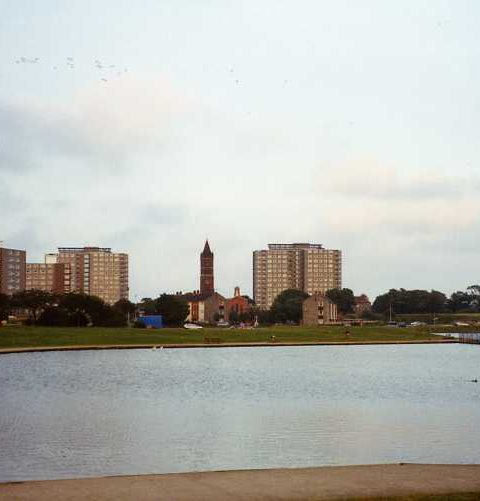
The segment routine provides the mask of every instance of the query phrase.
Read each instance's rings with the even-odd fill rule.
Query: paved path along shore
[[[84,500],[112,501],[135,500],[199,501],[304,500],[329,500],[371,496],[375,497],[400,496],[418,494],[443,494],[469,492],[480,492],[480,465],[443,465],[391,464],[383,465],[330,467],[294,469],[252,470],[135,476],[106,477],[70,480],[20,482],[0,484],[0,500],[29,500],[42,501],[67,500],[71,501]]]
[[[237,342],[231,343],[227,342],[215,344],[213,343],[201,343],[153,344],[125,344],[103,345],[76,345],[54,346],[26,347],[0,348],[0,355],[14,353],[55,351],[101,350],[114,349],[151,349],[155,347],[161,347],[167,349],[190,348],[217,348],[240,347],[269,347],[292,346],[326,346],[359,345],[385,345],[408,344],[447,344],[458,343],[458,339],[445,339],[383,341],[337,341],[315,342]]]

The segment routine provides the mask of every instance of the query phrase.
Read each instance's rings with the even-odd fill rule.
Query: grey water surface
[[[0,356],[0,481],[71,478],[92,476],[239,469],[404,462],[441,463],[480,463],[480,384],[471,381],[480,378],[480,345],[445,345],[340,346],[92,351],[28,353]]]

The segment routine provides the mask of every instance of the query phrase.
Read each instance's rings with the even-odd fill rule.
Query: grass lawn
[[[316,342],[367,341],[371,342],[400,341],[439,339],[431,332],[457,332],[463,328],[456,327],[434,327],[429,326],[413,328],[395,328],[383,326],[348,327],[349,336],[345,335],[346,327],[338,326],[312,327],[289,326],[267,327],[250,330],[215,328],[205,328],[201,330],[189,330],[182,328],[166,328],[157,330],[125,328],[79,328],[8,326],[0,328],[0,348],[87,345],[146,344],[176,344],[203,343],[206,338],[217,338],[225,342],[269,342],[274,335],[276,342]]]

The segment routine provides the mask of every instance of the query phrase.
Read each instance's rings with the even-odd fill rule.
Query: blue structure
[[[146,316],[142,316],[138,317],[138,321],[144,323],[145,327],[150,328],[162,328],[163,326],[163,317],[160,315],[144,315]]]

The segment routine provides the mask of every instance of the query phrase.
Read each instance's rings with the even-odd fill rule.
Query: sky
[[[373,298],[391,288],[438,289],[448,294],[479,282],[480,204],[480,47],[478,30],[480,3],[475,0],[289,0],[101,0],[0,0],[0,239],[6,247],[27,249],[27,262],[42,262],[44,254],[62,246],[100,245],[130,254],[130,299],[155,296],[161,292],[187,291],[199,288],[199,254],[207,237],[215,256],[215,289],[229,297],[237,284],[245,294],[252,294],[252,251],[273,243],[312,242],[343,251],[343,285]]]

